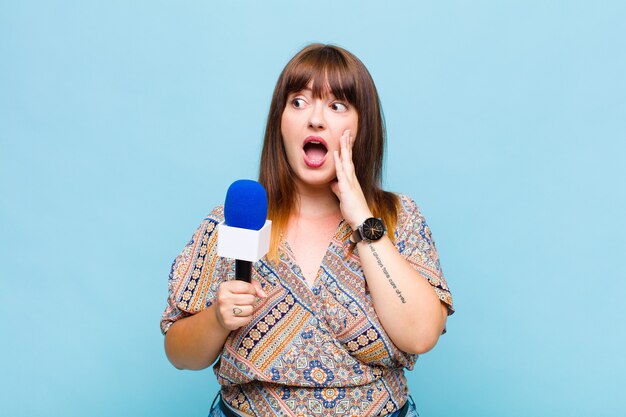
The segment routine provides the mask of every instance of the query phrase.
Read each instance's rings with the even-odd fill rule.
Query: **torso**
[[[214,370],[225,402],[250,415],[308,415],[310,409],[318,410],[320,415],[385,415],[405,404],[408,390],[403,368],[412,369],[417,357],[400,351],[392,342],[379,321],[366,285],[357,250],[350,252],[349,236],[352,230],[331,207],[326,212],[329,216],[320,216],[321,210],[317,205],[306,217],[290,222],[279,246],[279,256],[274,262],[264,258],[253,266],[253,278],[263,286],[269,296],[258,301],[253,321],[230,334]],[[170,310],[180,310],[176,319],[201,311],[208,301],[214,302],[220,283],[227,279],[234,279],[234,260],[217,256],[218,224],[223,221],[223,207],[218,207],[208,216],[174,264],[170,277],[173,290]],[[396,242],[399,249],[429,275],[440,294],[450,294],[439,269],[436,254],[428,256],[431,243],[427,227],[420,215],[417,207],[409,198],[402,198],[399,213]]]

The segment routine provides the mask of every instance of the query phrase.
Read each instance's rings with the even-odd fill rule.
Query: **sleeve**
[[[189,242],[173,262],[168,279],[168,293],[167,304],[160,323],[161,330],[164,335],[173,323],[178,320],[196,313],[208,307],[214,302],[219,285],[223,280],[228,278],[229,272],[226,264],[217,254],[217,226],[223,217],[223,209],[219,206],[206,217],[198,228]]]
[[[435,244],[429,227],[415,202],[407,196],[400,196],[401,205],[398,218],[398,226],[396,230],[396,246],[401,254],[433,287],[437,295],[447,306],[449,315],[454,313],[452,297],[441,268]]]

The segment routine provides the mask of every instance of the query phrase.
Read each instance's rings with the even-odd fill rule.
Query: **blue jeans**
[[[226,417],[220,409],[217,403],[218,402],[219,394],[214,400],[208,417]],[[409,401],[409,408],[406,417],[419,417],[413,398],[409,396],[408,403]],[[398,410],[387,417],[395,417],[399,414],[400,410]]]

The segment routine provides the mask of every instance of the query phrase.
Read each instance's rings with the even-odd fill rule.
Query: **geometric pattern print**
[[[229,335],[219,360],[214,369],[222,390],[222,398],[233,407],[253,415],[314,415],[325,416],[388,415],[403,405],[409,395],[402,368],[412,369],[418,356],[402,352],[392,343],[376,316],[356,250],[349,254],[350,227],[342,221],[325,255],[313,285],[308,286],[287,242],[283,240],[279,248],[279,259],[271,264],[265,257],[253,265],[253,278],[260,282],[268,296],[257,303],[252,321]],[[233,261],[216,256],[217,225],[223,218],[223,209],[219,206],[205,220],[173,264],[170,275],[168,304],[160,324],[164,333],[172,322],[206,308],[214,301],[219,285],[224,279],[233,279]],[[430,230],[414,202],[407,197],[402,196],[395,239],[399,251],[430,283],[452,313],[452,299],[441,269]]]
[[[161,329],[164,335],[174,321],[198,312],[209,306],[206,301],[214,299],[220,283],[212,278],[216,271],[221,270],[218,266],[223,260],[217,256],[217,235],[216,231],[219,217],[223,216],[221,208],[217,207],[211,214],[218,218],[206,217],[202,223],[181,253],[173,262],[169,276],[168,285],[168,302],[161,321]]]
[[[396,245],[403,256],[420,274],[424,276],[433,287],[438,296],[448,306],[448,316],[454,313],[453,303],[451,295],[442,271],[438,255],[430,228],[427,223],[419,208],[414,201],[405,195],[401,195],[400,199],[403,209],[400,213],[398,224],[401,225],[396,232]]]
[[[419,413],[418,413],[414,402],[409,399],[408,409],[405,417],[419,417]],[[210,411],[209,417],[226,417],[216,403]],[[360,414],[352,413],[346,413],[345,416],[348,417],[355,417],[360,416]],[[309,415],[305,412],[294,414],[300,417],[305,417]],[[390,415],[393,417],[400,413],[399,409],[397,412]],[[281,412],[279,415],[288,415]],[[243,398],[243,394],[240,394],[239,397]],[[256,415],[261,415],[257,413]]]

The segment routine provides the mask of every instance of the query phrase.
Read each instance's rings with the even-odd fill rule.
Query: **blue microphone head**
[[[263,226],[267,218],[267,213],[268,207],[266,190],[258,181],[241,179],[236,181],[230,185],[227,192],[224,207],[225,224],[228,226],[254,230],[260,230]]]

